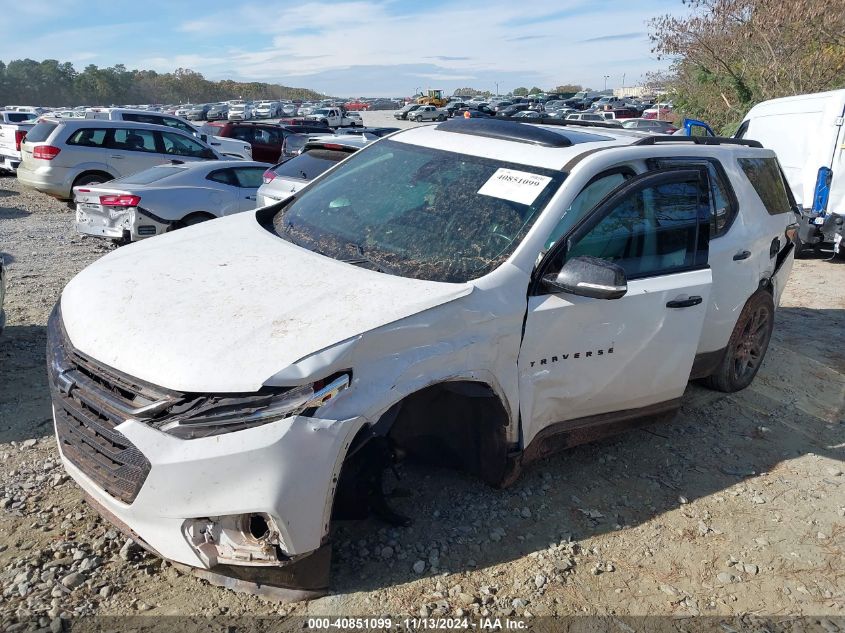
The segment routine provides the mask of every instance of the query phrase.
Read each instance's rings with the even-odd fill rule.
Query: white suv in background
[[[253,107],[251,103],[240,103],[230,104],[230,105],[227,117],[229,121],[233,121],[237,120],[244,121],[250,120],[253,116]]]
[[[213,128],[209,128],[206,124],[202,126],[194,125],[182,118],[151,111],[134,109],[118,108],[99,108],[86,111],[85,118],[90,118],[153,124],[171,127],[195,136],[212,147],[225,157],[244,160],[252,160],[252,149],[250,144],[236,139],[213,135]]]
[[[404,523],[381,495],[381,472],[406,454],[465,470],[496,486],[510,484],[527,464],[551,452],[675,414],[689,380],[699,378],[727,393],[748,387],[764,359],[778,304],[793,262],[795,216],[775,154],[757,144],[710,138],[648,136],[616,129],[538,125],[490,119],[460,119],[401,131],[366,146],[279,204],[176,231],[102,257],[69,282],[48,324],[48,362],[57,437],[64,466],[109,520],[128,530],[149,549],[227,587],[259,583],[261,592],[302,599],[327,591],[331,547],[329,522],[368,510],[393,523]]]
[[[265,118],[275,118],[281,116],[281,106],[280,102],[272,101],[264,101],[256,104],[254,111],[254,116],[256,119]]]
[[[73,187],[104,182],[141,171],[150,167],[175,160],[182,162],[220,159],[221,155],[212,148],[191,135],[169,127],[131,122],[90,119],[42,119],[28,132],[21,145],[22,161],[17,170],[17,177],[20,182],[57,198],[67,200],[72,198]]]

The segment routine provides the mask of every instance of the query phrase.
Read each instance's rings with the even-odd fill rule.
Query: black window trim
[[[236,166],[230,168],[238,184],[236,186],[240,189],[256,189],[262,185],[260,183],[258,187],[254,187],[248,186],[241,184],[241,180],[238,174],[239,170],[243,172],[248,171],[252,171],[261,172],[262,176],[266,169],[262,167],[250,166]]]
[[[159,135],[157,131],[143,128],[122,127],[108,128],[108,130],[101,149],[107,149],[113,151],[117,151],[136,152],[146,154],[162,154]],[[128,132],[136,131],[137,132],[147,132],[153,134],[154,150],[140,149],[133,149],[115,146],[115,133],[120,130],[124,130]]]
[[[95,149],[113,149],[108,144],[110,141],[110,129],[101,127],[80,127],[72,131],[65,142],[65,144],[75,147],[85,147]],[[73,138],[85,131],[90,131],[92,132],[103,131],[104,135],[102,143],[98,145],[86,145],[79,143],[71,142]]]
[[[544,296],[558,293],[548,290],[541,280],[545,275],[554,272],[553,268],[560,261],[562,265],[573,240],[590,231],[614,209],[616,204],[633,193],[654,186],[687,180],[694,175],[700,180],[708,198],[712,198],[708,171],[703,167],[684,169],[649,170],[622,183],[608,194],[601,202],[596,205],[578,222],[547,252],[533,272],[528,294],[529,296]],[[699,216],[698,242],[693,265],[651,271],[645,274],[627,276],[629,281],[699,270],[708,269],[710,212],[709,205],[706,217]]]
[[[711,240],[720,238],[728,233],[739,214],[739,202],[731,181],[724,167],[719,159],[713,157],[699,156],[684,156],[680,157],[672,156],[659,156],[646,159],[646,163],[649,169],[675,169],[679,168],[683,169],[688,168],[682,164],[675,167],[659,166],[659,161],[667,161],[672,162],[679,161],[704,162],[713,165],[717,175],[724,186],[728,198],[728,202],[732,213],[730,219],[718,235],[710,235]],[[711,196],[711,202],[715,202]]]
[[[172,127],[166,130],[155,130],[154,132],[159,153],[169,156],[175,156],[177,161],[181,159],[178,157],[187,158],[200,158],[200,156],[180,154],[171,154],[167,153],[164,143],[164,134],[174,134],[181,137],[186,141],[195,143],[202,147],[204,152],[212,148],[194,136],[186,133],[179,129]],[[217,160],[217,156],[213,157],[209,156],[203,160]]]
[[[232,167],[228,167],[226,168],[222,168],[211,171],[205,178],[206,180],[235,188],[240,188],[239,184],[233,184],[219,180],[214,179],[213,176],[225,172],[231,172],[233,181],[239,182],[236,175],[235,175]]]

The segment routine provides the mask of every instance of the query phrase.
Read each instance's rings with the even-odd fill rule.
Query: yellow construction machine
[[[415,103],[422,105],[432,105],[439,108],[448,105],[449,100],[443,96],[443,91],[439,89],[428,89],[428,96],[422,96],[417,99]]]

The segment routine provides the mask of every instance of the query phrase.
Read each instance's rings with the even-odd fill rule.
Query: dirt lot
[[[15,622],[57,627],[55,618],[83,614],[204,614],[481,614],[526,616],[548,614],[692,614],[845,615],[845,500],[843,403],[845,395],[845,266],[819,258],[796,262],[764,367],[751,388],[731,396],[691,385],[676,421],[568,451],[535,466],[507,491],[496,491],[458,473],[404,468],[394,505],[416,519],[409,529],[388,528],[374,520],[334,527],[333,594],[309,603],[281,605],[216,588],[140,552],[84,505],[78,488],[62,474],[53,440],[44,365],[45,325],[50,310],[68,279],[112,247],[76,235],[66,206],[22,188],[13,177],[0,177],[0,250],[9,263],[8,324],[0,345],[0,630],[16,630]]]

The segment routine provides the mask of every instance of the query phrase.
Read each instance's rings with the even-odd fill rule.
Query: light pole
[[[609,75],[604,75],[604,91],[608,90],[607,89],[607,82],[610,77]]]
[[[496,90],[496,97],[500,96],[499,95],[499,93],[498,82],[495,82]]]
[[[621,96],[625,97],[625,83],[626,75],[627,74],[623,73],[622,78],[622,90],[623,94]]]

